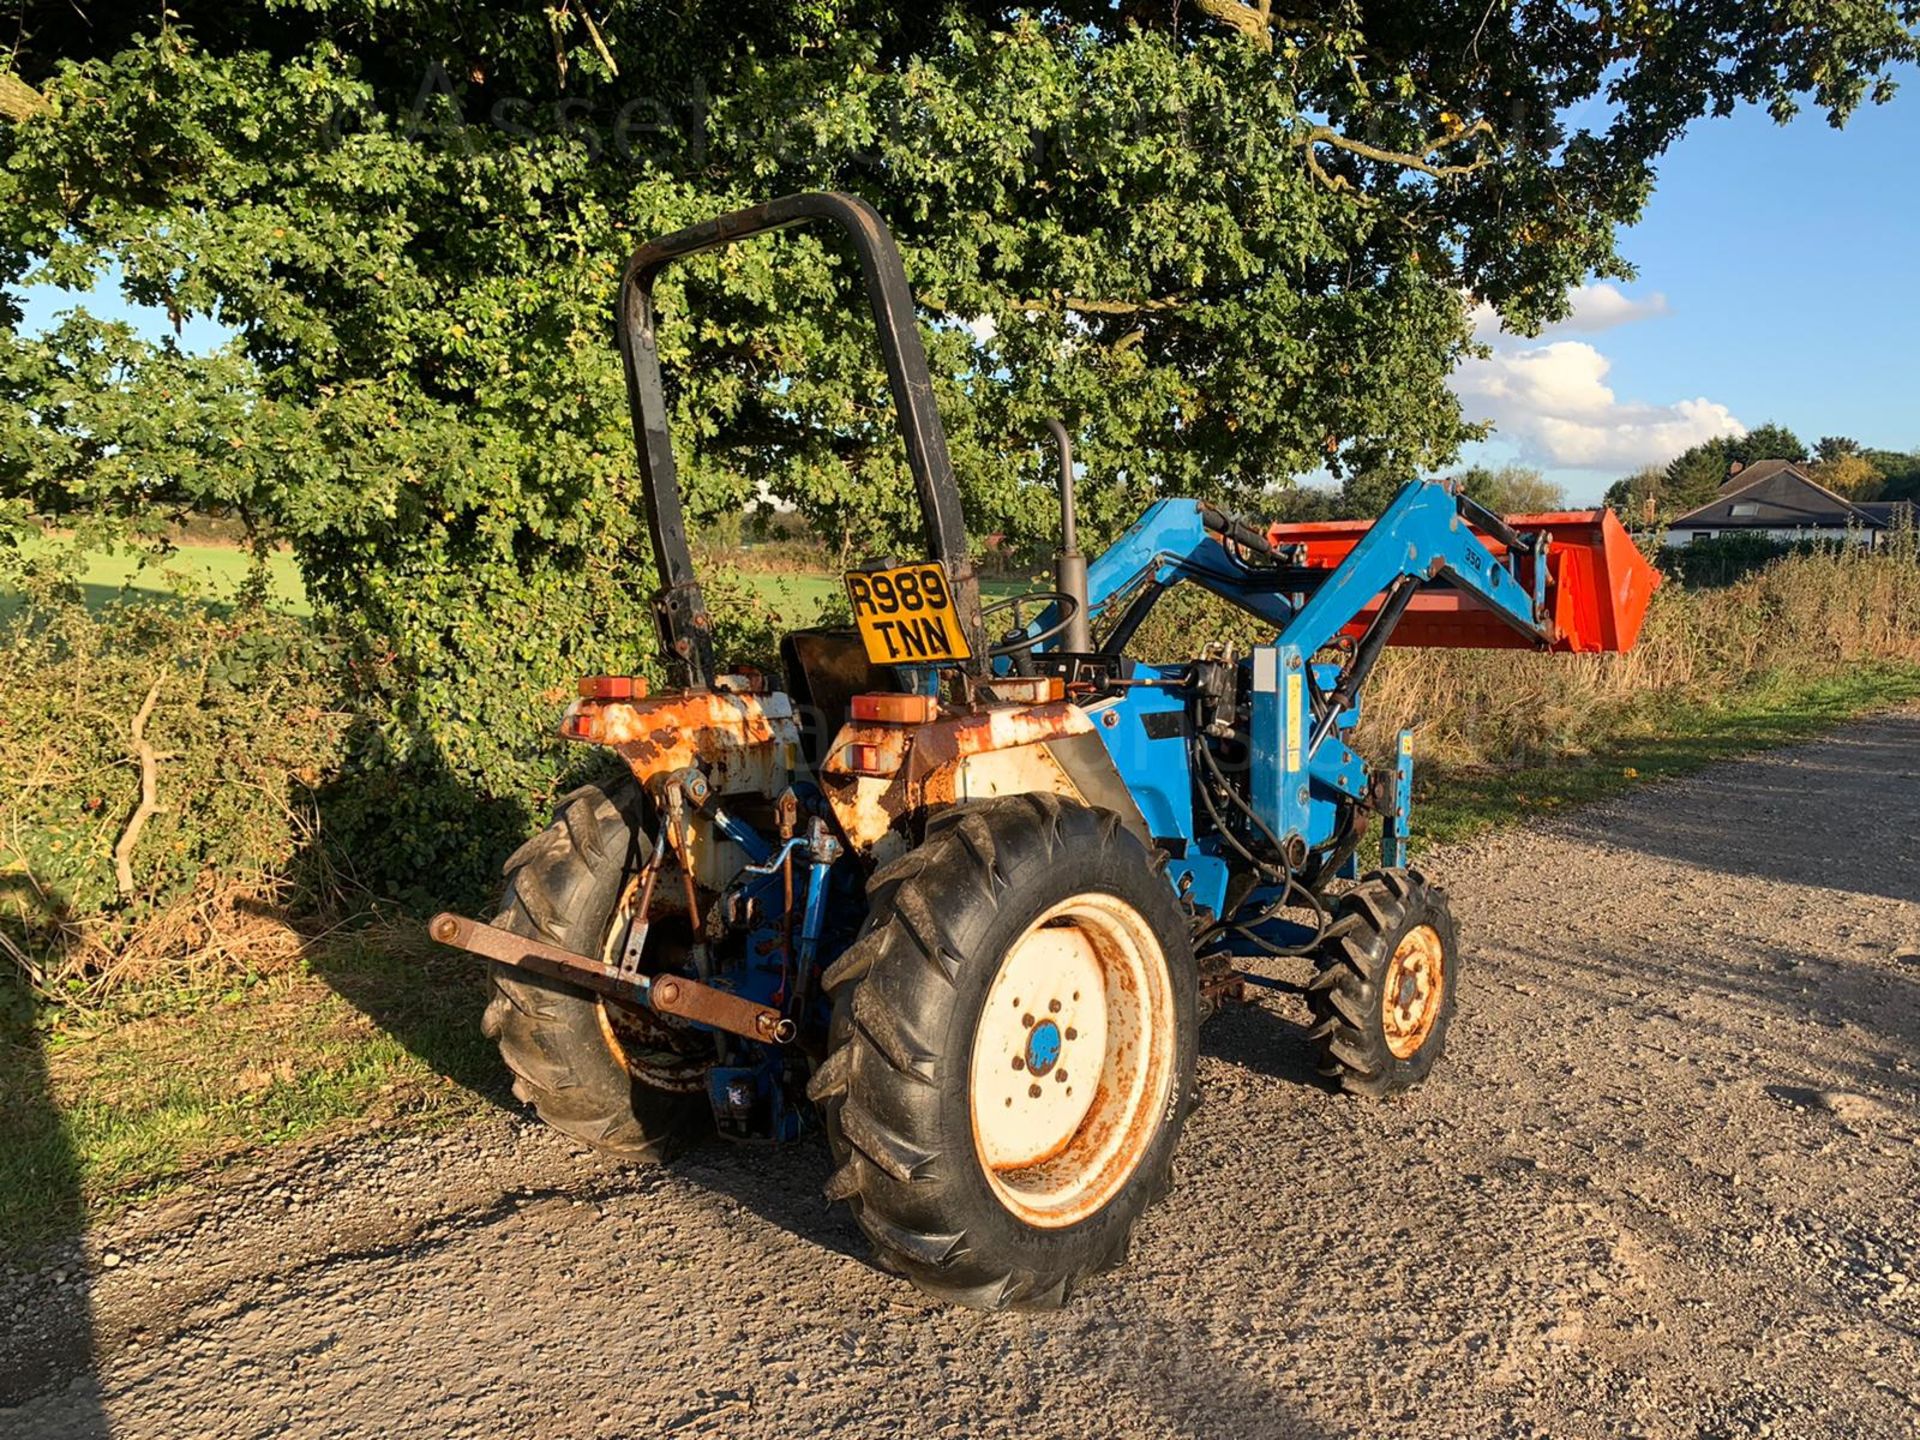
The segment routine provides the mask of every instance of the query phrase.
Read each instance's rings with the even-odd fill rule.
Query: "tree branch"
[[[1427,142],[1419,151],[1395,151],[1345,136],[1329,127],[1317,126],[1306,132],[1299,142],[1305,148],[1309,168],[1316,177],[1333,189],[1351,188],[1344,177],[1331,176],[1320,166],[1313,152],[1315,146],[1323,144],[1378,162],[1416,171],[1437,178],[1455,178],[1473,173],[1493,163],[1498,155],[1482,153],[1466,164],[1434,164],[1434,157],[1449,147],[1479,135],[1494,133],[1491,123],[1483,117],[1468,125],[1459,125]]]
[[[146,823],[157,810],[157,756],[145,736],[145,731],[164,681],[164,675],[154,681],[132,722],[130,732],[140,772],[140,799],[113,851],[118,892],[123,897],[130,896],[137,887],[130,862],[133,849]]]
[[[1011,308],[1025,312],[1045,312],[1064,309],[1086,314],[1123,316],[1146,312],[1167,311],[1183,308],[1187,302],[1184,297],[1170,297],[1133,301],[1054,296],[1013,302]]]
[[[16,123],[23,123],[49,111],[52,107],[43,95],[11,73],[0,72],[0,116]]]
[[[1206,17],[1236,30],[1248,41],[1264,51],[1273,50],[1273,33],[1295,33],[1324,30],[1325,22],[1315,19],[1274,14],[1273,0],[1191,0],[1195,7]],[[1180,3],[1176,0],[1174,11],[1177,18]]]
[[[612,54],[603,37],[587,5],[583,4],[582,11],[582,18],[593,44],[612,76],[618,77],[620,72]]]
[[[1201,0],[1192,0],[1195,8],[1208,18],[1237,30],[1249,41],[1263,50],[1272,50],[1272,0]]]

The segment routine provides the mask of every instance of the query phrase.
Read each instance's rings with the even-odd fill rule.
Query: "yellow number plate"
[[[970,658],[971,651],[958,621],[944,569],[939,563],[920,563],[883,570],[847,573],[844,578],[853,613],[867,655],[875,664],[936,663]]]

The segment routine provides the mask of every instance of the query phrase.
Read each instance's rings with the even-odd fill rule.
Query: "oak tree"
[[[1467,301],[1487,301],[1521,332],[1564,314],[1571,284],[1629,273],[1615,240],[1646,204],[1660,156],[1695,121],[1754,102],[1782,118],[1809,104],[1839,124],[1916,54],[1912,0],[1675,0],[1244,3],[1228,0],[882,5],[873,0],[557,0],[541,5],[415,0],[172,0],[166,7],[23,0],[0,110],[0,278],[86,285],[111,274],[134,301],[222,320],[238,337],[223,354],[199,357],[82,316],[47,339],[7,334],[0,374],[16,412],[0,420],[0,500],[48,514],[144,518],[218,502],[293,544],[320,611],[361,638],[369,753],[441,772],[485,802],[521,804],[560,781],[543,693],[579,671],[645,657],[648,569],[609,317],[622,258],[641,238],[785,191],[838,186],[868,197],[896,228],[920,300],[957,465],[975,528],[1032,538],[1052,525],[1040,422],[1061,413],[1079,438],[1089,538],[1111,531],[1156,492],[1190,492],[1247,503],[1299,472],[1407,472],[1444,465],[1472,432],[1444,381],[1471,345]],[[662,288],[673,421],[694,520],[763,504],[793,505],[826,537],[889,550],[913,534],[912,508],[849,258],[830,236],[798,233],[689,264]],[[451,862],[445,825],[390,821],[379,840],[419,866]]]

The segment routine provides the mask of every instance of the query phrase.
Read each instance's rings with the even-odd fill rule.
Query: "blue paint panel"
[[[1265,824],[1281,842],[1296,836],[1313,843],[1309,773],[1307,763],[1311,710],[1306,689],[1303,657],[1296,648],[1285,644],[1255,648],[1251,658],[1252,672],[1250,803]]]
[[[1408,729],[1400,731],[1396,745],[1392,813],[1383,818],[1382,833],[1382,865],[1386,868],[1402,868],[1406,863],[1412,793],[1413,753],[1413,731]]]
[[[1185,699],[1149,685],[1133,685],[1116,701],[1087,712],[1155,838],[1189,840],[1194,836],[1192,786],[1186,739]],[[1140,666],[1135,671],[1136,678],[1177,674],[1179,670]]]
[[[1217,918],[1222,918],[1230,872],[1225,862],[1216,855],[1190,853],[1186,857],[1170,860],[1165,870],[1177,893],[1181,894],[1196,906],[1208,910]]]

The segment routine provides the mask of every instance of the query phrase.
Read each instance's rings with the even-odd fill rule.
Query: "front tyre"
[[[809,1092],[822,1106],[837,1168],[827,1194],[848,1201],[884,1263],[939,1298],[982,1308],[1058,1306],[1081,1278],[1123,1259],[1134,1221],[1168,1186],[1172,1158],[1191,1099],[1197,1042],[1197,977],[1185,918],[1151,853],[1111,815],[1043,794],[966,805],[935,821],[923,846],[876,875],[869,889],[870,916],[864,935],[825,976],[835,1002],[830,1051]]]
[[[1424,1080],[1443,1051],[1454,1008],[1459,962],[1454,926],[1445,893],[1415,870],[1385,870],[1371,873],[1341,897],[1317,956],[1319,971],[1306,996],[1315,1023],[1308,1036],[1320,1073],[1337,1081],[1345,1091],[1377,1099],[1407,1091]]]

